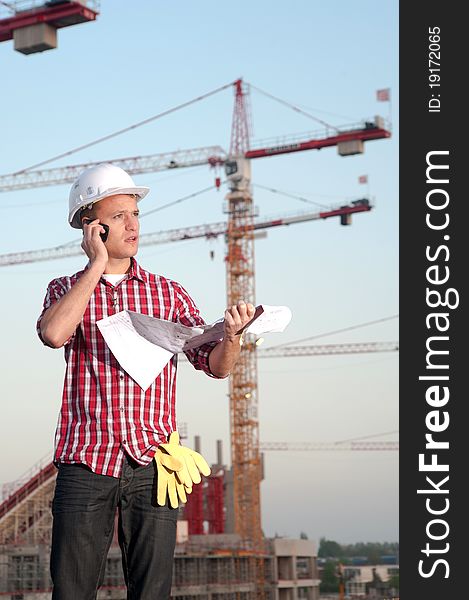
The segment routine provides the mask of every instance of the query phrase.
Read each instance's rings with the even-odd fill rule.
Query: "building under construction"
[[[217,600],[263,598],[274,600],[319,599],[319,586],[315,549],[312,541],[280,538],[262,540],[262,552],[246,550],[246,545],[238,534],[233,533],[233,472],[221,464],[221,442],[218,442],[218,455],[217,464],[212,465],[212,474],[195,488],[184,508],[180,509],[173,575],[172,596],[186,600],[192,599]],[[4,488],[5,497],[0,507],[0,596],[20,600],[50,598],[51,586],[49,563],[52,517],[51,506],[57,468],[48,461],[37,465],[23,479]],[[107,560],[106,574],[97,598],[120,600],[127,597],[121,562],[121,552],[115,535]],[[263,575],[263,589],[259,590],[259,569]]]

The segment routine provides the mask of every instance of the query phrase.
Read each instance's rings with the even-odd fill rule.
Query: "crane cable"
[[[118,136],[131,130],[140,127],[160,118],[207,98],[232,86],[236,82],[230,82],[211,91],[196,97],[160,113],[104,136],[60,154],[12,173],[11,175],[18,175],[36,168],[40,167],[98,144]],[[338,128],[314,116],[291,103],[283,100],[251,84],[248,85],[260,93],[276,101],[309,118],[314,120],[327,128],[331,128],[339,132]]]
[[[176,200],[155,208],[140,215],[140,218],[142,218],[149,215],[164,209],[175,205],[179,203],[189,199],[197,196],[203,193],[213,190],[213,185],[210,186],[203,189],[192,193],[186,196],[180,198]],[[220,183],[226,183],[224,181]]]
[[[334,443],[339,444],[352,442],[372,438],[379,437],[392,434],[399,433],[399,430],[392,430],[394,431],[389,431],[380,433],[367,435],[358,437],[351,438],[334,442]]]
[[[289,102],[275,96],[257,87],[252,84],[250,84],[251,87],[260,93],[274,100],[311,119],[319,123],[327,128],[332,128],[338,133],[340,129],[320,119],[301,109],[297,106]]]
[[[118,136],[129,131],[147,124],[162,117],[177,111],[190,105],[205,99],[232,86],[236,82],[230,82],[211,91],[196,97],[167,110],[157,114],[107,135],[103,136],[85,144],[78,146],[67,151],[40,162],[11,173],[11,175],[18,175],[50,163]],[[338,132],[338,128],[314,116],[291,103],[275,96],[251,84],[248,85],[260,93],[321,124],[327,128],[331,128]],[[0,0],[5,6],[9,5]]]
[[[323,209],[330,209],[330,206],[325,205],[308,199],[301,196],[273,188],[258,184],[253,183],[252,186],[262,189],[288,197],[310,204],[311,204]]]
[[[393,319],[398,318],[399,314],[395,314],[390,316],[371,321],[340,329],[315,335],[300,339],[273,346],[269,346],[266,350],[288,346],[292,344],[297,344],[301,342],[308,341],[313,339],[317,339],[323,337],[356,329],[374,324],[386,321]]]
[[[211,96],[232,86],[234,82],[231,82],[188,101],[138,122],[124,128],[80,146],[74,148],[68,151],[22,169],[11,174],[12,175],[17,175],[44,165],[65,157],[118,136],[131,130],[142,126],[162,117],[177,111]]]
[[[16,10],[11,4],[6,2],[2,0],[0,0],[0,4],[1,4],[6,7],[10,10],[15,13],[16,11]]]

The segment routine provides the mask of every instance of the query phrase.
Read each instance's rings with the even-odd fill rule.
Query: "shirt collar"
[[[149,282],[148,281],[148,277],[146,271],[140,267],[135,258],[131,257],[130,260],[131,262],[130,269],[127,275],[129,279],[134,277],[140,280],[145,283]]]
[[[134,277],[144,283],[148,283],[148,275],[146,271],[142,268],[140,266],[135,259],[131,256],[130,261],[131,261],[130,268],[127,274],[127,279]],[[89,269],[90,263],[88,262],[83,271],[76,274],[80,274]]]

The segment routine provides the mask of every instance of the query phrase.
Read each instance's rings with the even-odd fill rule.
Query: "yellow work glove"
[[[211,471],[209,466],[200,453],[180,445],[180,440],[178,432],[174,431],[170,435],[168,443],[160,445],[160,448],[164,450],[170,456],[179,460],[182,464],[182,469],[176,469],[176,477],[189,494],[192,489],[193,484],[201,483],[201,474],[206,476],[210,475]]]
[[[166,497],[168,496],[170,506],[177,509],[179,505],[178,497],[183,503],[187,502],[186,490],[185,487],[176,476],[176,473],[183,469],[183,463],[175,457],[169,455],[158,447],[154,457],[157,467],[158,478],[157,481],[157,504],[163,507],[166,503]]]

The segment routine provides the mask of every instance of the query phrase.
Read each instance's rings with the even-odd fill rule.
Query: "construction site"
[[[240,358],[229,380],[229,440],[216,442],[216,461],[210,465],[211,474],[193,488],[186,504],[179,509],[173,578],[172,597],[188,600],[320,600],[316,544],[309,540],[286,537],[266,537],[263,531],[260,490],[265,476],[264,457],[273,452],[395,452],[400,448],[397,441],[368,441],[365,437],[334,442],[262,442],[259,433],[258,360],[279,357],[285,358],[398,352],[398,341],[375,341],[327,344],[292,343],[262,348],[263,339],[251,334],[246,334]],[[232,90],[234,101],[229,149],[213,146],[123,158],[104,157],[100,160],[55,167],[46,166],[52,159],[29,168],[0,176],[0,193],[71,184],[82,170],[105,161],[125,169],[131,176],[205,166],[215,172],[213,187],[217,189],[227,186],[223,209],[227,220],[141,234],[140,247],[196,240],[223,239],[225,243],[226,305],[231,306],[241,298],[256,299],[255,244],[267,230],[315,221],[334,220],[342,227],[352,227],[352,220],[374,210],[374,203],[367,194],[318,210],[278,216],[259,216],[253,201],[252,160],[335,147],[339,158],[363,154],[370,141],[384,141],[392,137],[392,128],[389,120],[378,114],[343,126],[331,126],[323,121],[320,130],[261,143],[253,142],[251,132],[250,93],[253,86],[240,78],[206,94],[206,98],[225,89]],[[52,584],[49,572],[52,519],[51,506],[57,470],[49,453],[17,479],[3,485],[0,507],[0,596],[14,600],[39,600],[50,598]],[[14,40],[16,52],[31,54],[57,48],[56,30],[99,18],[99,3],[76,0],[68,2],[8,2],[9,15],[0,19],[0,41]],[[0,255],[0,267],[46,262],[84,254],[78,242]],[[121,553],[115,533],[107,559],[104,582],[98,593],[100,599],[124,600],[127,596],[122,567]],[[199,453],[205,450],[202,437],[196,436],[191,440],[182,432],[181,437]]]
[[[188,598],[250,598],[256,596],[259,570],[262,574],[266,598],[306,598],[312,600],[319,598],[315,548],[313,543],[307,540],[290,540],[284,539],[262,540],[262,547],[253,551],[234,530],[233,513],[233,474],[222,462],[221,440],[217,448],[221,463],[210,466],[213,474],[202,485],[196,486],[187,504],[180,510],[173,577],[173,596]],[[0,568],[0,595],[14,598],[50,598],[51,582],[49,572],[49,561],[52,517],[51,504],[57,469],[45,458],[42,464],[36,465],[32,472],[25,475],[26,482],[14,491],[5,489],[6,499],[0,507]],[[115,535],[107,560],[106,574],[99,598],[125,599],[126,594],[121,562],[121,552]]]
[[[200,485],[195,487],[186,504],[179,512],[172,592],[173,597],[192,599],[201,598],[267,598],[274,600],[319,599],[319,582],[315,543],[305,539],[266,538],[261,535],[258,541],[245,533],[243,538],[235,529],[236,499],[234,493],[234,470],[223,463],[222,440],[217,443],[217,463],[211,465],[212,474]],[[45,457],[20,479],[12,484],[3,486],[4,500],[0,507],[0,596],[28,599],[49,598],[51,586],[49,563],[52,523],[51,505],[55,482],[56,470],[49,457]],[[115,534],[107,559],[104,582],[97,598],[124,600],[126,596],[120,548]],[[338,445],[316,444],[290,444],[292,450],[381,451],[399,450],[397,442],[364,442],[356,441]],[[264,451],[289,449],[288,444],[261,444],[259,449],[261,459]],[[201,450],[200,438],[196,437],[193,444],[197,451]],[[257,484],[259,486],[263,476],[261,460]]]

